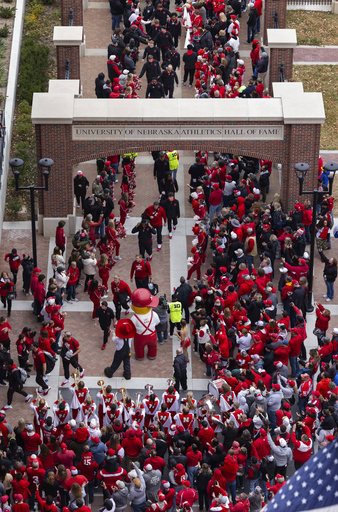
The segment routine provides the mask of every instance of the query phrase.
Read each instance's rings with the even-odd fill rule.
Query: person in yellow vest
[[[252,270],[254,257],[258,254],[257,247],[257,243],[255,234],[253,234],[253,229],[251,228],[247,228],[247,233],[248,235],[245,241],[244,248],[246,252],[247,257],[247,261],[250,274],[251,274]]]
[[[172,177],[175,181],[177,178],[177,173],[179,165],[179,155],[177,151],[175,150],[171,151],[170,151],[166,153],[169,163],[169,168],[172,175]]]
[[[181,326],[180,323],[182,319],[182,306],[181,302],[177,301],[173,295],[172,297],[172,302],[168,303],[168,309],[170,324],[170,336],[173,337],[174,330],[175,326],[177,330],[181,330]]]

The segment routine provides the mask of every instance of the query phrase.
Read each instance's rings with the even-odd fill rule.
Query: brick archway
[[[48,156],[55,162],[50,178],[50,190],[40,198],[40,213],[44,218],[44,224],[73,214],[73,188],[72,169],[77,163],[95,159],[99,156],[129,152],[148,152],[154,150],[167,150],[171,147],[181,150],[209,150],[269,159],[274,162],[282,164],[283,174],[281,195],[286,208],[290,209],[298,196],[298,183],[293,171],[295,163],[305,160],[310,166],[311,171],[307,177],[307,188],[316,186],[321,124],[325,118],[321,95],[317,93],[304,93],[297,90],[303,117],[290,109],[285,97],[263,100],[210,100],[206,102],[191,100],[188,110],[183,100],[158,101],[138,100],[130,102],[123,100],[88,100],[69,98],[69,95],[35,94],[31,118],[36,127],[37,159]],[[59,104],[59,110],[55,110],[55,102],[67,96],[68,108],[74,109],[70,113]],[[142,113],[142,108],[157,106],[154,113],[148,110]],[[202,110],[199,118],[193,110],[197,107]],[[136,112],[127,112],[126,107],[135,108]],[[287,87],[300,84],[282,84]],[[99,111],[93,109],[94,101]],[[114,113],[108,112],[115,106]],[[44,227],[45,235],[48,230]]]

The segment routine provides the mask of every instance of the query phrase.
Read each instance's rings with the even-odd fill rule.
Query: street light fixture
[[[313,211],[310,235],[311,233],[310,250],[310,256],[308,278],[308,304],[307,311],[311,313],[314,309],[313,304],[312,306],[313,290],[314,256],[315,242],[315,234],[316,222],[318,199],[318,195],[324,193],[317,190],[308,191],[304,191],[303,188],[304,179],[310,168],[308,164],[303,162],[295,164],[295,173],[299,182],[299,195],[313,195]],[[338,170],[338,164],[331,162],[324,166],[325,170],[330,172],[329,181],[329,194],[332,194],[333,181],[337,170]]]
[[[35,213],[35,204],[34,191],[39,190],[48,191],[48,181],[52,165],[55,164],[53,160],[49,158],[43,158],[38,162],[38,166],[44,177],[45,186],[36,186],[32,185],[24,187],[19,187],[19,178],[24,166],[24,161],[19,158],[14,158],[9,161],[9,165],[11,166],[15,181],[15,187],[16,191],[26,190],[30,191],[31,215],[32,245],[34,266],[37,267],[37,257],[36,236]]]

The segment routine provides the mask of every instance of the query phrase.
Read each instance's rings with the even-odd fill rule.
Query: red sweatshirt
[[[152,275],[151,267],[149,262],[142,259],[140,263],[135,260],[133,261],[130,273],[130,279],[132,280],[135,272],[135,277],[141,279],[143,279],[147,277]]]
[[[79,275],[79,270],[77,267],[74,269],[70,266],[67,272],[67,276],[69,276],[68,285],[74,285],[77,283]]]
[[[295,462],[304,463],[308,461],[311,456],[312,448],[312,442],[311,433],[310,429],[305,425],[302,429],[302,434],[305,434],[309,436],[309,440],[305,443],[296,439],[295,430],[292,431],[291,440],[294,445],[293,456]]]
[[[154,227],[162,226],[163,222],[165,225],[166,221],[166,215],[165,210],[160,206],[156,211],[153,205],[152,205],[147,208],[146,209],[144,213],[149,217],[151,225]]]
[[[38,450],[38,448],[42,443],[42,441],[38,433],[32,432],[28,433],[26,429],[21,433],[21,438],[23,439],[24,445],[24,449],[27,451],[32,452]]]

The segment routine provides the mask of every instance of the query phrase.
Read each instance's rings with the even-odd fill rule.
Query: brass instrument
[[[78,387],[78,383],[80,382],[80,375],[78,371],[76,371],[71,374],[71,378],[75,379],[74,380],[75,388],[77,391]]]
[[[58,392],[58,396],[59,398],[58,399],[59,403],[63,402],[64,400],[60,390]]]
[[[135,393],[136,398],[135,409],[140,409],[141,403],[141,397],[143,396],[142,393],[138,392]]]
[[[101,389],[104,397],[105,396],[106,396],[105,384],[104,379],[103,381],[102,379],[98,381],[97,384]]]
[[[146,391],[147,389],[147,394],[150,395],[152,390],[153,390],[153,385],[149,384],[145,385],[145,387]]]
[[[214,405],[213,407],[214,398],[212,395],[208,394],[205,394],[198,402],[197,407],[201,409],[203,408],[207,408],[208,410],[208,414],[211,415],[214,411]]]
[[[169,378],[168,380],[167,378],[168,387],[176,385],[175,384],[175,380],[173,378]]]
[[[124,404],[126,402],[127,394],[126,390],[127,391],[125,388],[121,387],[118,391],[120,393],[121,393]]]
[[[38,388],[36,388],[37,400],[38,402],[43,398],[42,395],[39,394],[39,392]]]
[[[224,427],[224,426],[223,422],[214,416],[210,416],[212,417],[210,418],[212,422],[223,427]]]

